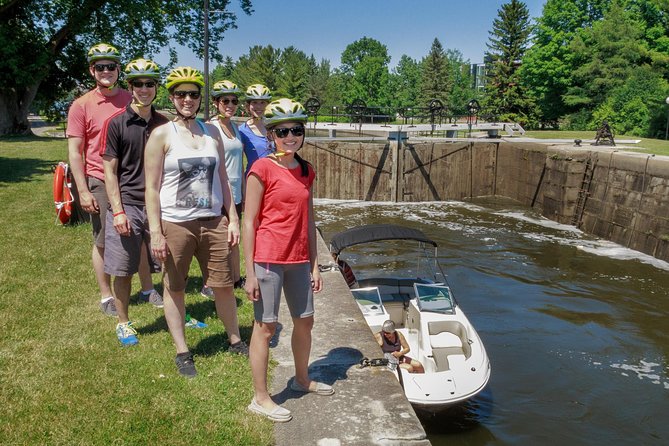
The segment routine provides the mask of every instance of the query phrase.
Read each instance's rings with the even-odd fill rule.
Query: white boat
[[[486,350],[476,331],[458,304],[438,262],[437,244],[420,231],[402,226],[381,224],[360,226],[337,234],[331,239],[330,250],[338,261],[340,268],[349,266],[341,256],[343,250],[357,244],[395,240],[417,242],[425,255],[421,255],[415,277],[375,275],[371,277],[357,277],[348,285],[372,333],[380,332],[384,321],[391,319],[409,343],[410,349],[408,356],[422,363],[426,373],[410,373],[402,368],[397,368],[397,374],[407,398],[418,412],[436,414],[458,403],[468,400],[483,390],[489,381],[491,369]],[[381,271],[383,264],[376,271]],[[424,270],[431,270],[427,275]]]

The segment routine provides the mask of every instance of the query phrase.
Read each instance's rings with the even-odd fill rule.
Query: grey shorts
[[[160,272],[160,266],[152,258],[150,254],[150,233],[148,227],[148,221],[144,206],[135,206],[125,204],[124,209],[131,227],[131,236],[121,236],[115,229],[113,225],[113,216],[111,212],[106,212],[105,234],[104,272],[114,276],[128,277],[138,272],[141,250],[145,249],[148,255],[151,272]]]
[[[90,191],[98,203],[99,209],[99,214],[90,214],[93,232],[93,241],[95,245],[100,248],[105,248],[105,230],[106,216],[108,209],[108,199],[104,181],[94,177],[87,176],[87,184]]]
[[[254,263],[254,266],[262,298],[254,303],[254,317],[257,322],[273,323],[278,321],[278,317],[281,293],[283,289],[287,304],[292,318],[306,318],[314,315],[313,294],[310,271],[310,262],[291,264]]]

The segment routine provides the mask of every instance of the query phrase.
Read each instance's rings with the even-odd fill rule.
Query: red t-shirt
[[[83,139],[83,154],[85,158],[85,175],[104,180],[104,172],[102,158],[100,152],[103,143],[101,139],[105,123],[110,117],[120,110],[124,110],[126,106],[132,99],[131,93],[126,90],[119,89],[114,96],[104,96],[97,88],[88,92],[73,102],[68,112],[67,131],[67,137],[78,137]]]
[[[258,222],[255,241],[254,262],[261,263],[303,263],[309,261],[309,244],[308,240],[309,218],[309,196],[311,187],[315,178],[315,172],[310,164],[307,177],[301,176],[301,168],[289,169],[282,168],[266,157],[255,161],[248,175],[256,175],[264,186],[264,193],[257,218]]]

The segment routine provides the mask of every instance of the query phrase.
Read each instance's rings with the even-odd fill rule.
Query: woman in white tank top
[[[186,344],[184,333],[186,280],[192,257],[196,255],[208,272],[207,284],[214,290],[217,312],[228,333],[231,350],[242,353],[247,351],[246,344],[240,339],[232,277],[229,266],[230,247],[239,244],[239,224],[225,167],[223,143],[218,128],[195,119],[201,103],[201,88],[205,86],[202,74],[191,67],[177,67],[169,73],[166,85],[177,116],[173,121],[155,129],[147,142],[145,153],[146,204],[151,236],[152,253],[164,266],[164,310],[168,326],[176,347],[177,355],[175,361],[180,374],[190,378],[196,375],[193,357]],[[228,216],[222,215],[223,208]]]

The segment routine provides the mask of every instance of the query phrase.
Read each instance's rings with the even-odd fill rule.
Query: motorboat
[[[454,405],[472,398],[484,389],[490,378],[491,366],[484,346],[477,332],[459,305],[439,263],[437,243],[417,229],[387,224],[376,224],[356,227],[334,235],[330,243],[330,250],[351,289],[351,293],[372,333],[380,332],[385,321],[390,319],[409,344],[410,351],[407,355],[423,364],[424,373],[409,373],[405,368],[397,367],[396,373],[407,398],[418,412],[437,414]],[[389,270],[386,264],[376,264],[372,269],[373,273],[364,273],[352,268],[341,252],[355,245],[374,243],[399,243],[389,241],[398,241],[403,248],[409,243],[418,245],[419,258],[416,269],[411,271]]]

